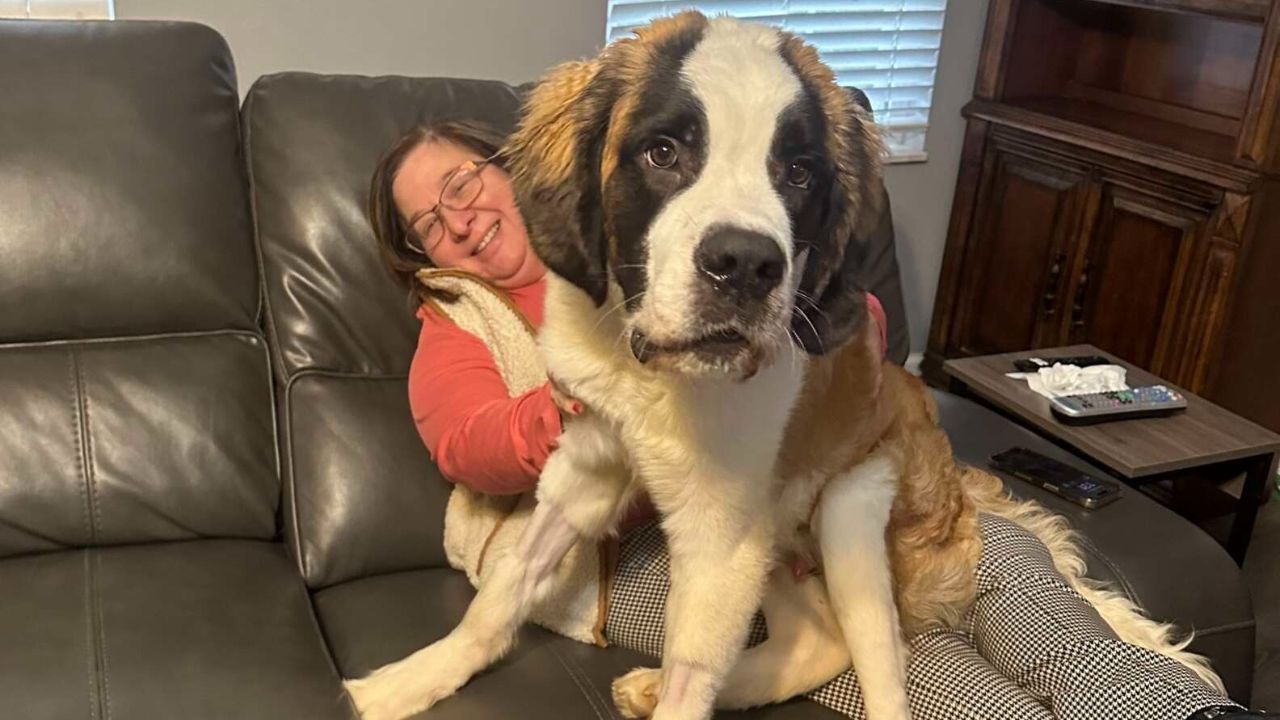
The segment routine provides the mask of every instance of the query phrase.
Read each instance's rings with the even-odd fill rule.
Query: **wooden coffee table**
[[[1088,344],[951,360],[944,362],[944,371],[968,392],[1021,420],[1055,441],[1066,445],[1121,476],[1133,486],[1195,474],[1223,478],[1245,474],[1244,488],[1236,505],[1226,549],[1238,563],[1243,563],[1259,507],[1267,500],[1280,455],[1280,436],[1178,387],[1188,400],[1188,410],[1168,417],[1134,419],[1088,425],[1064,425],[1051,412],[1048,399],[1032,391],[1025,381],[1006,377],[1006,373],[1015,372],[1013,361],[1020,358],[1097,355],[1107,358],[1127,369],[1127,383],[1132,386],[1162,383],[1171,387],[1176,386]]]

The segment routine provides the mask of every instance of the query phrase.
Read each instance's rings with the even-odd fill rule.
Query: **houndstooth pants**
[[[984,543],[977,572],[978,596],[961,629],[929,631],[912,639],[907,692],[914,720],[1183,720],[1204,707],[1236,704],[1204,684],[1185,667],[1161,655],[1120,641],[1086,601],[1055,571],[1048,550],[1037,538],[1008,520],[984,515],[980,523]],[[669,587],[669,562],[664,535],[655,522],[636,529],[623,538],[604,632],[611,643],[658,657],[663,648],[665,603]],[[851,669],[805,697],[851,718],[865,718],[859,686]],[[762,614],[756,614],[748,645],[762,642],[767,634]]]

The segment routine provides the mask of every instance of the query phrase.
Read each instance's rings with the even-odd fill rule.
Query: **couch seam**
[[[1256,628],[1256,620],[1247,620],[1216,626],[1212,626],[1206,629],[1195,629],[1195,638],[1209,637],[1225,633]]]
[[[400,380],[409,378],[408,373],[372,373],[327,369],[311,366],[294,373],[289,380],[290,386],[302,378],[314,376],[358,380]]]
[[[301,596],[302,601],[307,609],[307,616],[319,642],[324,650],[324,655],[332,672],[339,682],[344,703],[354,716],[358,717],[359,713],[350,694],[346,689],[345,684],[346,678],[344,673],[338,666],[329,638],[320,620],[316,606],[311,591],[308,587],[304,576],[298,575],[297,582],[294,586]]]
[[[80,388],[80,399],[83,414],[82,418],[84,429],[84,441],[87,454],[86,478],[88,478],[94,529],[94,538],[96,545],[97,535],[103,530],[101,507],[98,490],[98,481],[95,470],[96,460],[91,429],[90,406],[89,395],[83,375],[82,362],[78,362],[76,366]]]
[[[84,383],[79,354],[73,347],[69,353],[75,386],[75,398],[78,429],[78,462],[80,466],[85,502],[85,513],[88,532],[87,546],[96,545],[98,528],[93,475],[91,448],[89,438],[89,427],[88,410],[85,401]]]
[[[76,483],[76,490],[81,499],[81,507],[86,535],[85,540],[85,545],[92,545],[94,541],[94,533],[90,516],[88,492],[87,488],[88,484],[84,456],[84,430],[79,399],[80,395],[80,387],[75,352],[67,352],[69,378],[71,385],[73,406],[73,434],[76,447],[75,454],[75,461],[79,482]]]
[[[248,196],[253,249],[258,281],[258,305],[256,312],[255,324],[262,330],[270,369],[270,380],[275,430],[274,441],[278,466],[287,449],[282,446],[281,439],[288,440],[292,429],[287,418],[277,419],[276,387],[280,381],[287,387],[291,379],[281,350],[268,288],[258,209],[256,179],[252,158],[252,112],[256,103],[253,88],[255,81],[247,91],[244,102],[236,114],[246,189]],[[294,521],[291,534],[295,537],[290,552],[296,566],[305,578],[304,559],[296,523],[296,494],[293,487],[292,453],[289,449],[287,474],[281,466],[278,473],[282,483],[282,502],[287,502]]]
[[[89,711],[90,720],[96,720],[98,716],[98,708],[99,700],[97,666],[96,643],[94,635],[92,604],[92,590],[93,580],[91,566],[90,549],[86,549],[83,554],[84,562],[85,593],[84,598],[85,606],[87,667]]]
[[[261,336],[262,352],[267,372],[268,405],[270,412],[272,432],[271,441],[276,478],[280,485],[280,493],[276,502],[285,502],[284,493],[286,492],[281,443],[282,431],[276,392],[276,384],[270,356],[270,350],[265,335]],[[278,508],[272,514],[271,522],[273,526],[277,517],[281,517],[282,508]],[[273,537],[275,536],[273,527]]]
[[[182,331],[174,332],[158,332],[135,335],[118,335],[88,338],[76,338],[8,343],[0,344],[0,352],[65,347],[74,349],[79,346],[91,347],[105,345],[129,343],[140,343],[176,339],[189,339],[205,337],[240,336],[267,342],[265,335],[257,329],[230,329]]]
[[[1081,533],[1075,533],[1078,539],[1113,575],[1128,598],[1140,607],[1145,607],[1139,595],[1123,571],[1087,537]]]
[[[247,91],[244,103],[237,115],[240,123],[244,169],[249,199],[253,246],[259,281],[259,314],[258,323],[264,330],[268,336],[278,339],[270,295],[267,291],[267,280],[259,217],[252,147],[253,137],[251,115],[256,104],[255,95]],[[279,370],[279,376],[287,382],[291,378],[278,342],[272,342],[270,355],[274,366]]]
[[[235,139],[245,191],[251,231],[251,246],[255,259],[257,297],[255,298],[254,319],[255,325],[262,327],[265,289],[261,260],[258,256],[257,247],[257,237],[258,227],[253,183],[249,167],[248,136],[243,112],[250,101],[247,90],[244,106],[238,101],[233,104],[233,115],[235,122]],[[232,56],[233,76],[236,85],[235,96],[239,97],[239,78],[235,66],[235,61]]]
[[[101,694],[104,720],[110,720],[111,716],[109,675],[105,634],[105,623],[103,614],[101,593],[96,580],[100,576],[101,558],[101,552],[91,551],[95,570],[93,574],[94,582],[92,597],[94,602],[97,640],[98,671],[101,677]]]
[[[608,720],[616,716],[607,711],[602,713],[600,704],[602,700],[588,682],[584,682],[571,662],[566,659],[555,645],[554,639],[548,646],[552,654],[566,671],[594,712],[599,720]]]
[[[287,491],[289,495],[289,511],[292,518],[292,533],[294,537],[294,546],[293,553],[305,586],[311,590],[311,580],[309,576],[308,558],[303,548],[302,543],[296,486],[296,459],[294,455],[293,438],[292,397],[295,376],[288,377],[283,394],[284,452],[288,459]]]

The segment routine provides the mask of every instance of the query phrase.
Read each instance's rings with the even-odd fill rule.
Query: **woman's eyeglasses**
[[[431,208],[420,212],[410,219],[404,241],[407,248],[416,254],[425,256],[427,248],[432,248],[443,240],[445,231],[442,210],[460,211],[470,208],[485,187],[481,175],[482,169],[496,158],[495,154],[480,161],[467,161],[451,172],[445,181],[437,204]]]

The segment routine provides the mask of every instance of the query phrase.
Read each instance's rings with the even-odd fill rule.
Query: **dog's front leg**
[[[365,678],[345,683],[364,720],[398,720],[424,710],[458,690],[470,678],[500,658],[511,648],[518,630],[542,595],[558,563],[581,536],[595,537],[610,528],[630,490],[630,478],[623,468],[617,445],[609,441],[608,429],[595,420],[571,424],[563,436],[560,449],[550,457],[540,480],[539,501],[514,551],[495,558],[494,568],[486,578],[459,625],[444,638],[398,662],[384,666]]]
[[[686,496],[680,507],[666,513],[664,524],[671,554],[671,587],[667,608],[667,629],[661,685],[653,720],[704,720],[710,717],[718,692],[742,652],[750,622],[760,602],[771,558],[773,536],[771,518],[751,515],[769,507],[762,493],[760,498],[732,497],[742,486],[726,488],[727,483],[716,489],[705,485]]]
[[[831,481],[824,490],[816,514],[816,526],[830,597],[862,689],[868,720],[910,720],[906,692],[907,647],[903,639],[894,594],[892,573],[886,540],[886,529],[897,489],[897,471],[893,463],[882,455],[873,455],[858,466]]]
[[[383,667],[363,678],[346,682],[346,687],[364,720],[398,720],[427,709],[441,699],[454,693],[474,675],[501,657],[512,645],[516,632],[529,613],[538,584],[554,570],[555,566],[579,536],[556,506],[546,503],[536,507],[517,549],[496,559],[495,566],[469,607],[462,621],[449,635],[401,660]]]
[[[780,567],[773,570],[761,608],[767,624],[768,638],[762,643],[745,651],[726,681],[717,701],[718,708],[741,709],[784,701],[819,687],[850,667],[850,659],[838,622],[830,605],[823,578],[815,575],[799,580],[793,577],[789,567]]]
[[[718,709],[743,709],[785,701],[822,685],[850,667],[849,655],[839,625],[829,604],[823,579],[818,575],[796,580],[788,567],[777,567],[771,575],[761,608],[768,626],[768,640],[744,651],[724,682],[715,702]],[[614,702],[625,717],[638,718],[651,716],[660,691],[661,671],[655,668],[639,668],[613,681]]]

